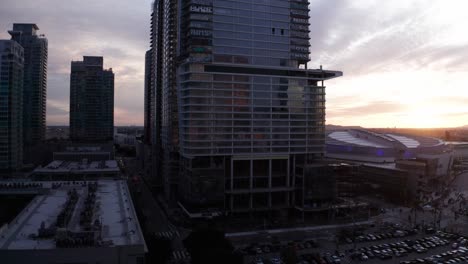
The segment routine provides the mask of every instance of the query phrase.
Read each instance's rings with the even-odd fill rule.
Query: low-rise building
[[[108,179],[120,177],[120,170],[116,160],[90,161],[85,159],[79,162],[75,161],[68,161],[56,160],[44,167],[39,167],[34,170],[32,174],[33,179],[38,180],[93,180],[103,178],[108,178]]]
[[[0,228],[0,258],[2,263],[97,263],[104,264],[127,263],[143,263],[146,246],[126,182],[113,180],[101,180],[97,181],[63,182],[29,182],[23,185],[11,182],[0,182],[0,191],[4,194],[11,191],[18,195],[22,188],[29,195],[35,190],[34,197],[30,203],[12,220]]]
[[[407,204],[411,202],[416,189],[415,187],[417,178],[403,169],[398,168],[395,163],[385,164],[380,164],[369,163],[360,165],[356,178],[361,184],[361,188],[364,194],[381,196],[390,202],[400,204]]]
[[[112,145],[101,144],[103,145],[98,145],[90,146],[86,145],[82,146],[78,145],[65,147],[63,150],[59,151],[53,153],[53,160],[74,161],[81,161],[86,158],[89,161],[96,161],[111,160],[114,158],[113,149]]]
[[[346,179],[346,183],[360,184],[359,191],[370,194],[374,193],[385,196],[387,200],[398,203],[409,203],[422,197],[424,193],[436,190],[440,183],[447,183],[452,179],[453,149],[442,140],[436,138],[390,133],[379,133],[358,129],[350,129],[342,131],[333,131],[327,134],[326,144],[327,148],[327,158],[337,161],[349,163],[359,166],[353,182]],[[338,186],[342,179],[338,179]]]

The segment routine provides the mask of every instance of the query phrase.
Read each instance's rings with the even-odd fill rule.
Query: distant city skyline
[[[348,1],[312,0],[310,7],[313,20],[311,28],[311,59],[310,68],[318,68],[321,64],[326,68],[335,68],[344,71],[344,77],[327,82],[327,124],[344,125],[358,125],[366,127],[456,127],[468,124],[468,71],[467,49],[468,39],[464,29],[468,19],[464,13],[467,3],[455,0],[449,5],[440,0],[428,2],[424,1]],[[106,57],[105,68],[112,67],[116,74],[115,87],[115,125],[143,125],[144,67],[150,27],[149,14],[152,0],[146,0],[136,4],[130,1],[60,1],[4,0],[0,12],[0,39],[9,39],[8,31],[14,23],[37,23],[49,41],[48,89],[47,94],[47,125],[68,125],[70,61],[80,60],[82,55],[97,55]]]

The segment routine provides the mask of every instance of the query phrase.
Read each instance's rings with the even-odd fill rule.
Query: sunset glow
[[[462,0],[446,1],[438,0],[432,1],[418,0],[378,1],[374,0],[358,1],[314,0],[310,3],[311,29],[311,61],[308,68],[323,68],[343,71],[344,77],[327,82],[327,123],[338,125],[359,125],[365,127],[456,127],[468,124],[468,36],[466,32],[468,3]],[[80,59],[81,55],[92,54],[106,57],[105,67],[112,65],[116,77],[115,86],[115,125],[143,125],[144,54],[148,48],[150,0],[141,1],[137,5],[133,1],[85,0],[55,1],[3,0],[0,12],[0,38],[9,38],[7,32],[12,22],[35,21],[49,40],[48,100],[47,119],[49,125],[68,124],[68,114],[70,61]],[[112,6],[112,12],[102,6]]]

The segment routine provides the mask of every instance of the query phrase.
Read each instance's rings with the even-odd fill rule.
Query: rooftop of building
[[[450,141],[446,143],[450,145],[451,145],[457,148],[461,148],[468,147],[468,142],[458,141]]]
[[[88,162],[86,159],[80,162],[72,161],[66,161],[56,160],[44,167],[35,168],[34,172],[65,172],[80,171],[84,172],[89,171],[89,172],[93,171],[106,172],[106,171],[111,172],[118,172],[119,168],[116,160],[112,160],[100,161],[94,161]]]
[[[14,23],[13,26],[14,30],[16,28],[31,28],[37,30],[39,30],[39,26],[38,28],[37,24],[33,23]]]
[[[406,165],[414,167],[422,167],[422,168],[426,167],[426,163],[421,160],[413,159],[409,159],[411,160],[398,160],[395,162],[399,165]]]
[[[404,171],[404,170],[397,168],[396,163],[365,163],[362,165],[369,167],[379,168],[384,169],[400,171]]]
[[[104,59],[103,56],[83,56],[83,60],[81,61],[72,61],[72,66],[96,66],[102,68],[103,68],[103,63]]]
[[[127,245],[145,245],[140,226],[132,203],[126,181],[104,180],[99,181],[59,182],[43,182],[37,183],[29,182],[42,190],[34,198],[6,227],[0,228],[0,250],[36,249],[41,250],[71,247],[109,247]],[[0,189],[6,189],[7,182],[0,182]],[[22,188],[16,187],[17,191]]]
[[[102,149],[102,147],[98,146],[69,146],[65,148],[65,151],[70,152],[94,152],[101,151]]]
[[[360,129],[349,129],[347,130],[330,132],[327,136],[327,144],[365,147],[382,148],[393,148],[397,147],[409,149],[444,146],[445,142],[436,138],[390,133],[378,133]]]

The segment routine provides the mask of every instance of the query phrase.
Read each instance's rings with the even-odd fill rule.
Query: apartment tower
[[[177,201],[190,212],[210,212],[214,214],[225,212],[236,213],[278,210],[283,211],[300,206],[296,201],[303,201],[305,167],[323,158],[325,147],[325,80],[341,76],[342,72],[308,68],[310,40],[309,31],[309,2],[305,0],[269,0],[265,1],[247,0],[156,0],[153,7],[152,40],[153,87],[155,91],[150,100],[155,102],[153,121],[161,125],[151,130],[152,135],[162,143],[154,147],[160,158],[160,173],[153,176],[162,178],[165,193],[169,199]]]
[[[19,170],[23,163],[23,136],[22,132],[23,106],[23,80],[24,58],[24,51],[21,45],[15,41],[9,40],[0,40],[0,131],[0,173],[4,173],[9,174]]]
[[[114,74],[111,68],[107,70],[103,69],[103,57],[89,56],[84,56],[82,61],[71,61],[70,91],[70,137],[72,141],[78,142],[99,143],[110,142],[113,140],[114,120]]]
[[[24,67],[23,90],[23,141],[26,148],[41,142],[45,139],[46,123],[46,109],[47,87],[47,72],[48,50],[48,40],[42,35],[38,35],[37,31],[39,30],[38,26],[34,24],[15,23],[12,30],[9,31],[11,38],[22,46],[24,50]]]

